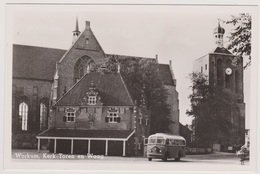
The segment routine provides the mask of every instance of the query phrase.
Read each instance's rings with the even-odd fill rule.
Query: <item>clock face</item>
[[[225,71],[227,75],[231,75],[232,73],[232,69],[231,68],[227,68]]]

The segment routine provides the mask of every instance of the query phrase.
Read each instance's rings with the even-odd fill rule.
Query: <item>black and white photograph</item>
[[[257,167],[257,104],[258,30],[258,5],[209,5],[143,4],[10,4],[5,5],[6,10],[5,45],[5,57],[4,168],[15,170],[54,170],[129,171],[178,172],[255,172]]]

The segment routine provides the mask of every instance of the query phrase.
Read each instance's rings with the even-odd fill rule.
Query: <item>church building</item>
[[[12,103],[12,148],[38,148],[39,152],[42,148],[48,148],[50,152],[55,153],[80,154],[87,154],[121,156],[125,156],[142,155],[143,151],[144,139],[150,135],[150,115],[145,113],[150,113],[145,111],[145,103],[138,104],[133,99],[127,85],[120,73],[120,66],[117,72],[108,72],[104,66],[96,69],[96,65],[113,55],[105,53],[91,29],[89,20],[85,22],[85,29],[80,33],[78,23],[76,20],[76,27],[73,33],[72,45],[68,50],[64,50],[21,45],[13,45],[13,90],[12,94],[13,98]],[[170,126],[171,134],[179,134],[179,108],[178,93],[176,90],[176,80],[171,66],[171,62],[168,64],[159,64],[157,58],[152,58],[158,65],[160,79],[164,85],[168,90],[168,102],[171,107],[171,120],[175,123]],[[126,58],[132,56],[126,56],[116,55],[117,57]]]
[[[214,29],[214,33],[215,43],[216,46],[214,50],[206,55],[195,60],[194,63],[193,71],[202,73],[208,77],[209,85],[213,85],[219,87],[227,92],[231,95],[235,102],[237,107],[235,108],[232,107],[230,110],[230,117],[229,119],[232,125],[230,128],[230,135],[218,137],[215,143],[220,145],[222,150],[226,151],[230,147],[234,147],[243,144],[244,139],[245,127],[245,105],[244,101],[243,80],[243,57],[237,57],[228,51],[223,45],[223,37],[225,33],[225,29],[218,24],[218,27]]]

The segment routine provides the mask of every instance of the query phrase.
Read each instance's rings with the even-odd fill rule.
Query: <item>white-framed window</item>
[[[68,122],[75,122],[75,118],[76,114],[75,115],[76,111],[72,108],[68,108],[67,110],[66,108],[66,112],[65,119],[66,117],[65,121]]]
[[[21,102],[23,103],[20,103],[19,108],[19,117],[21,124],[21,128],[23,131],[27,131],[28,127],[28,106],[25,102]]]
[[[142,124],[143,118],[141,117],[139,117],[139,124]]]
[[[91,105],[96,105],[97,103],[97,96],[95,95],[89,95],[88,98],[88,104]]]
[[[41,103],[40,106],[40,131],[44,130],[45,128],[46,130],[47,124],[46,125],[47,118],[47,108],[45,104],[43,103]]]
[[[115,108],[111,109],[108,111],[108,114],[106,118],[106,122],[111,123],[119,123],[120,122],[119,111]]]

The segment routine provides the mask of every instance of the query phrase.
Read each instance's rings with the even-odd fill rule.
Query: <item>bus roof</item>
[[[185,138],[181,137],[183,136],[169,134],[165,133],[155,133],[157,134],[153,134],[149,136],[149,138],[153,136],[160,136],[166,139],[169,138],[176,139],[185,140]]]

